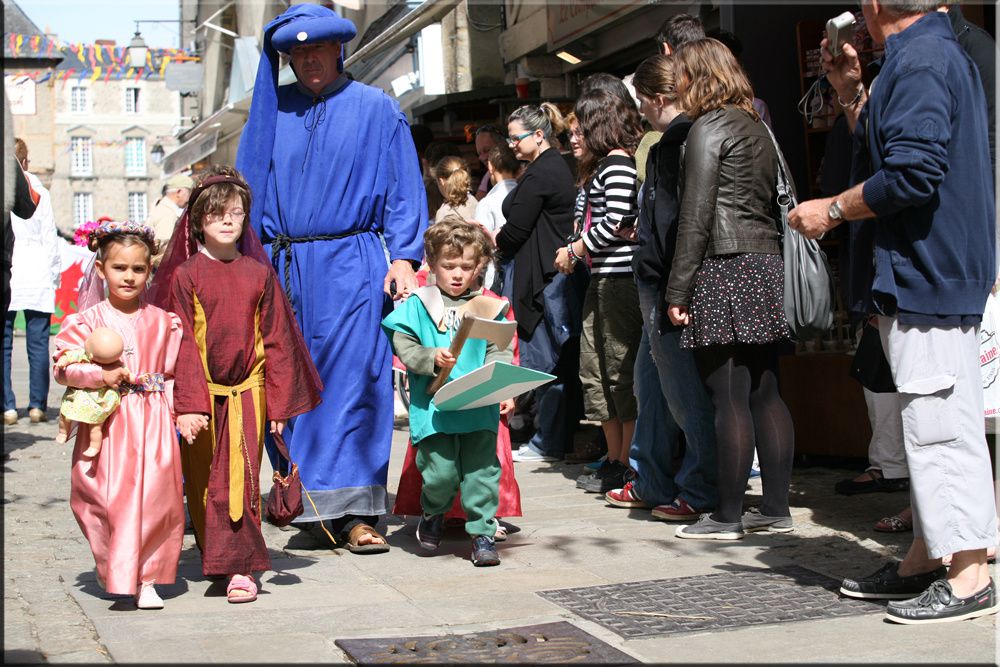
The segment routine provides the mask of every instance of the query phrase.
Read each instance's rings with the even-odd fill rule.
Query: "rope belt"
[[[231,521],[236,522],[242,518],[244,509],[244,499],[245,477],[249,474],[251,486],[251,509],[256,512],[255,499],[259,500],[258,480],[254,479],[245,440],[242,395],[249,390],[254,394],[254,406],[259,406],[260,388],[264,386],[264,375],[260,373],[251,376],[239,385],[231,386],[208,383],[209,393],[213,396],[225,396],[229,398],[227,411],[229,435],[229,514]],[[215,423],[215,408],[212,400],[212,423]]]
[[[366,233],[376,233],[370,230],[357,230],[340,234],[319,235],[302,237],[293,237],[283,234],[278,234],[268,241],[261,241],[265,244],[270,244],[272,248],[272,257],[276,263],[279,256],[281,256],[283,263],[283,282],[286,295],[291,304],[292,300],[290,272],[294,244],[305,243],[316,241],[338,240]]]

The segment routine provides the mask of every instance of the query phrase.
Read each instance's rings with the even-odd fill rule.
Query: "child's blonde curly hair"
[[[431,266],[444,257],[462,256],[468,247],[473,247],[478,264],[483,267],[494,260],[495,251],[492,239],[478,223],[465,221],[460,216],[448,214],[445,218],[429,227],[424,236],[424,248],[426,261]]]

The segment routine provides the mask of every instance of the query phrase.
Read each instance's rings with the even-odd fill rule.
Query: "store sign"
[[[24,75],[5,75],[4,80],[5,91],[12,115],[34,115],[36,111],[36,83],[30,78]]]
[[[585,36],[648,4],[647,0],[623,0],[613,3],[578,0],[562,0],[557,3],[547,4],[548,34],[548,46],[550,50],[558,48]]]

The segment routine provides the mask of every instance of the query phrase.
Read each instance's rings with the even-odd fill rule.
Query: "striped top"
[[[592,261],[592,273],[602,275],[632,275],[631,263],[634,251],[638,248],[638,244],[627,241],[615,234],[615,227],[625,215],[637,215],[637,174],[634,157],[621,155],[609,155],[599,163],[596,174],[591,181],[588,196],[591,212],[591,226],[589,231],[582,236]]]

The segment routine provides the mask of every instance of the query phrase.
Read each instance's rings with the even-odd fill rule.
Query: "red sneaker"
[[[651,513],[653,517],[668,521],[686,521],[699,518],[702,512],[692,507],[682,497],[677,497],[671,504],[658,506],[652,509]]]
[[[605,494],[605,498],[608,503],[614,506],[626,508],[649,508],[648,504],[640,499],[633,486],[633,482],[629,481],[622,488],[609,491]]]

